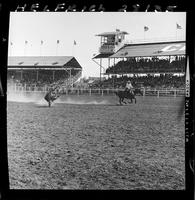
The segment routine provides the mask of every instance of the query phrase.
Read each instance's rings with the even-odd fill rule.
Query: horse
[[[119,91],[114,93],[119,97],[119,102],[121,106],[122,104],[122,102],[126,104],[126,102],[124,102],[125,97],[126,99],[130,99],[132,104],[133,102],[133,98],[135,102],[135,105],[137,101],[136,100],[135,94],[136,95],[138,94],[143,95],[143,93],[140,89],[136,88],[138,89],[134,89],[134,94],[126,91]]]
[[[54,94],[52,94],[52,91],[48,91],[45,96],[44,99],[48,102],[48,106],[50,107],[52,102],[57,99],[60,95],[56,93]]]

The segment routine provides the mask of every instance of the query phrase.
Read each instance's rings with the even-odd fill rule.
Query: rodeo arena
[[[185,94],[185,67],[186,63],[185,50],[185,41],[171,41],[132,43],[125,43],[125,36],[129,33],[119,30],[111,32],[106,32],[95,35],[100,41],[99,53],[90,58],[96,63],[99,70],[99,77],[82,78],[82,67],[75,56],[8,56],[7,86],[7,111],[8,143],[10,187],[14,189],[95,189],[166,190],[177,190],[185,189],[185,146],[184,113],[180,111]],[[126,85],[130,81],[131,85],[130,91],[126,90]]]

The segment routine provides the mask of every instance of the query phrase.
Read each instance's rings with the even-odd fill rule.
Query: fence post
[[[90,87],[89,94],[91,97],[91,89]]]
[[[174,91],[174,96],[176,99],[176,88]]]
[[[143,93],[143,97],[145,97],[145,88],[144,86]]]
[[[159,98],[159,89],[157,92],[157,98]]]
[[[103,97],[104,90],[102,88],[102,95]]]

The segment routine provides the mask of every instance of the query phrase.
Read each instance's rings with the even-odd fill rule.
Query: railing
[[[72,76],[65,80],[64,81],[61,85],[60,83],[61,87],[63,87],[73,86],[73,84],[81,77],[82,73],[82,71],[79,71],[76,75]]]
[[[123,89],[103,89],[97,88],[99,89],[94,89],[86,88],[88,89],[78,88],[72,88],[62,87],[61,90],[61,94],[68,95],[90,95],[88,96],[96,95],[100,96],[115,95],[114,93],[117,91],[121,90],[125,90]],[[148,89],[142,88],[141,90],[143,93],[143,97],[148,96],[156,96],[157,98],[165,96],[170,97],[174,97],[185,96],[185,89]],[[31,86],[33,87],[24,86],[17,84],[10,86],[8,83],[8,93],[15,92],[32,92],[45,93],[49,90],[49,86],[41,87]]]

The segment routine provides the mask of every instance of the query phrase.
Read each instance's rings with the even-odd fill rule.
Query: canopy
[[[181,55],[185,55],[185,43],[184,41],[180,42],[180,41],[178,42],[172,42],[154,43],[136,44],[129,44],[125,46],[120,49],[114,54],[109,57],[111,58],[117,58],[136,57],[143,57],[162,56]]]
[[[83,68],[81,66],[76,59],[72,56],[12,56],[8,57],[8,69],[23,68],[23,69],[36,68],[36,69],[43,68],[52,68],[50,69],[63,67],[66,68],[79,69]]]

